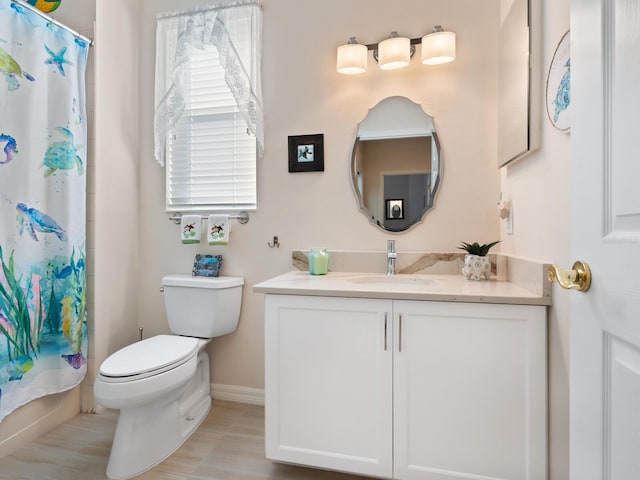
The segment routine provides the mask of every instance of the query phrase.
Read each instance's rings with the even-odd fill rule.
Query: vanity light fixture
[[[411,42],[409,38],[401,37],[395,31],[390,34],[389,38],[382,41],[378,44],[377,57],[379,68],[383,70],[392,70],[402,68],[409,65],[411,56],[415,51],[415,46],[411,52]]]
[[[426,65],[434,65],[452,62],[456,56],[456,33],[444,31],[440,24],[434,27],[433,32],[423,37],[421,42],[422,46],[422,63]]]
[[[367,66],[367,46],[363,45],[357,43],[356,37],[351,37],[347,44],[338,47],[337,54],[337,72],[344,74],[354,74],[365,73]]]
[[[356,37],[351,37],[347,43],[339,47],[337,51],[337,72],[344,74],[354,74],[365,73],[367,66],[367,50],[373,51],[373,56],[382,70],[391,70],[405,67],[409,65],[410,59],[415,53],[415,45],[420,44],[422,51],[421,55],[422,63],[426,65],[435,65],[455,61],[456,37],[455,33],[444,31],[441,25],[434,26],[433,32],[421,38],[411,38],[402,37],[395,31],[386,39],[377,44],[362,45],[357,42]]]

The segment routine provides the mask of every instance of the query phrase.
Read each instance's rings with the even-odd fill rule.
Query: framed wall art
[[[323,134],[316,134],[312,135],[288,136],[288,161],[290,173],[324,171],[324,157]]]
[[[553,126],[557,129],[563,132],[569,132],[570,128],[570,33],[568,30],[563,36],[557,46],[551,62],[547,78],[546,91],[546,106],[548,118]]]

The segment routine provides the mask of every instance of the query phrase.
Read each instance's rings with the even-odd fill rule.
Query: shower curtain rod
[[[45,19],[49,22],[69,32],[73,35],[82,40],[88,43],[91,47],[94,45],[94,41],[91,39],[81,34],[58,21],[36,8],[22,0],[10,0],[14,3],[18,4],[23,7],[37,14]]]

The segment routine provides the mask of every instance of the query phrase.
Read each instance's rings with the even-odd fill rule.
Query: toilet
[[[238,324],[244,280],[240,277],[194,277],[189,275],[174,274],[163,277],[162,288],[168,321],[172,335],[158,335],[130,345],[112,354],[101,365],[95,381],[94,392],[97,404],[120,411],[106,473],[108,478],[116,480],[132,478],[155,466],[174,452],[196,429],[207,415],[211,407],[209,358],[204,348],[212,338],[233,332]]]

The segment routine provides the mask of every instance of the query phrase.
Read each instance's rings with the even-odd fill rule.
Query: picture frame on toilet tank
[[[192,271],[192,276],[218,277],[220,271],[222,259],[222,255],[211,255],[195,254],[194,263]]]

